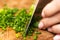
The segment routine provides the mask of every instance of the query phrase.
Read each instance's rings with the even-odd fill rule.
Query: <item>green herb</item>
[[[31,17],[32,16],[28,13],[27,13],[26,9],[20,9],[20,10],[16,8],[12,9],[8,8],[3,8],[5,9],[1,9],[0,12],[0,27],[5,30],[7,26],[8,27],[9,26],[13,28],[16,32],[20,32],[24,31]],[[18,14],[15,16],[13,15]]]
[[[35,34],[33,38],[35,39],[33,40],[37,40],[38,36],[38,34],[41,34],[41,32],[35,31]]]
[[[26,40],[26,37],[24,37],[23,40]]]
[[[19,36],[19,34],[16,34],[17,39]]]
[[[37,27],[39,23],[40,22],[36,22],[32,25],[36,27]]]
[[[36,40],[37,40],[38,36],[36,35],[35,34],[33,39]]]
[[[38,34],[36,35],[41,34],[41,32],[35,31],[35,34]]]

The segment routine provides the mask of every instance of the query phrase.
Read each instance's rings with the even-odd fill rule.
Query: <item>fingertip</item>
[[[43,10],[41,15],[44,19],[45,15],[45,12],[44,14]]]
[[[53,40],[60,40],[60,35],[57,35],[53,37]]]
[[[38,24],[38,28],[42,29],[44,26],[43,22],[41,22]]]
[[[42,17],[49,17],[56,14],[57,11],[58,13],[59,9],[56,3],[57,2],[52,1],[49,3],[43,8],[42,13]]]

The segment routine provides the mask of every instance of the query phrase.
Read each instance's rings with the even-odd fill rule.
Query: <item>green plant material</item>
[[[41,34],[41,32],[35,31],[35,34],[38,34],[36,35]]]
[[[34,34],[35,32],[34,39],[35,40],[37,40],[39,34],[41,34],[41,32],[35,31]]]
[[[27,25],[28,25],[29,21],[31,17],[31,15],[25,11],[27,10],[25,9],[20,9],[20,10],[16,8],[12,9],[8,8],[3,8],[5,9],[1,9],[0,12],[0,27],[5,30],[6,28],[6,27],[10,26],[11,27],[17,32],[21,32],[25,30]],[[15,16],[13,15],[18,14]]]
[[[39,23],[40,22],[36,22],[32,25],[36,27],[37,27]]]
[[[7,8],[0,9],[0,28],[3,28],[1,29],[6,30],[7,27],[11,27],[13,29],[18,33],[19,32],[22,32],[22,37],[23,35],[25,39],[26,35],[24,33],[28,24],[29,24],[30,19],[31,19],[34,8],[33,5],[29,10],[29,12],[27,12],[27,10],[23,8],[24,9],[20,9],[14,8],[13,9]],[[34,29],[37,28],[38,23],[36,19],[36,18],[33,17],[31,25],[32,24],[34,24],[30,26],[28,31],[28,35],[31,36],[32,34],[33,32],[34,34]],[[19,35],[17,34],[16,33],[16,37],[19,37]],[[34,39],[38,38],[36,37],[35,35]],[[37,34],[38,34],[38,33],[37,32]]]
[[[26,40],[26,37],[24,37],[23,40]]]
[[[16,34],[16,38],[19,38],[19,34]]]
[[[31,34],[35,31],[34,30],[31,26],[28,31],[28,35],[31,36],[33,35]]]
[[[34,35],[33,39],[36,40],[37,40],[38,36],[36,35]]]
[[[1,29],[6,30],[7,27],[11,27],[13,29],[17,32],[23,32],[24,33],[28,24],[29,24],[30,20],[31,19],[34,8],[32,5],[31,8],[30,8],[28,13],[27,10],[23,8],[22,9],[14,8],[13,9],[7,8],[0,9],[0,28],[3,28]]]
[[[29,10],[29,14],[32,15],[33,15],[34,9],[34,5],[32,5]]]

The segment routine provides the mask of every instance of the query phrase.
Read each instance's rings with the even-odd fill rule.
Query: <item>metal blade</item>
[[[25,36],[27,34],[28,30],[30,24],[34,14],[36,9],[39,2],[39,0],[36,0],[36,3],[35,3],[33,12],[30,20],[25,31]]]

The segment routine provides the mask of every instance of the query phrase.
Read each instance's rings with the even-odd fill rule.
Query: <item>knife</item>
[[[33,10],[31,18],[29,22],[25,31],[25,35],[27,35],[28,31],[28,29],[30,26],[30,24],[31,22],[36,9],[39,2],[39,0],[36,0],[36,3],[34,5],[34,10]]]

